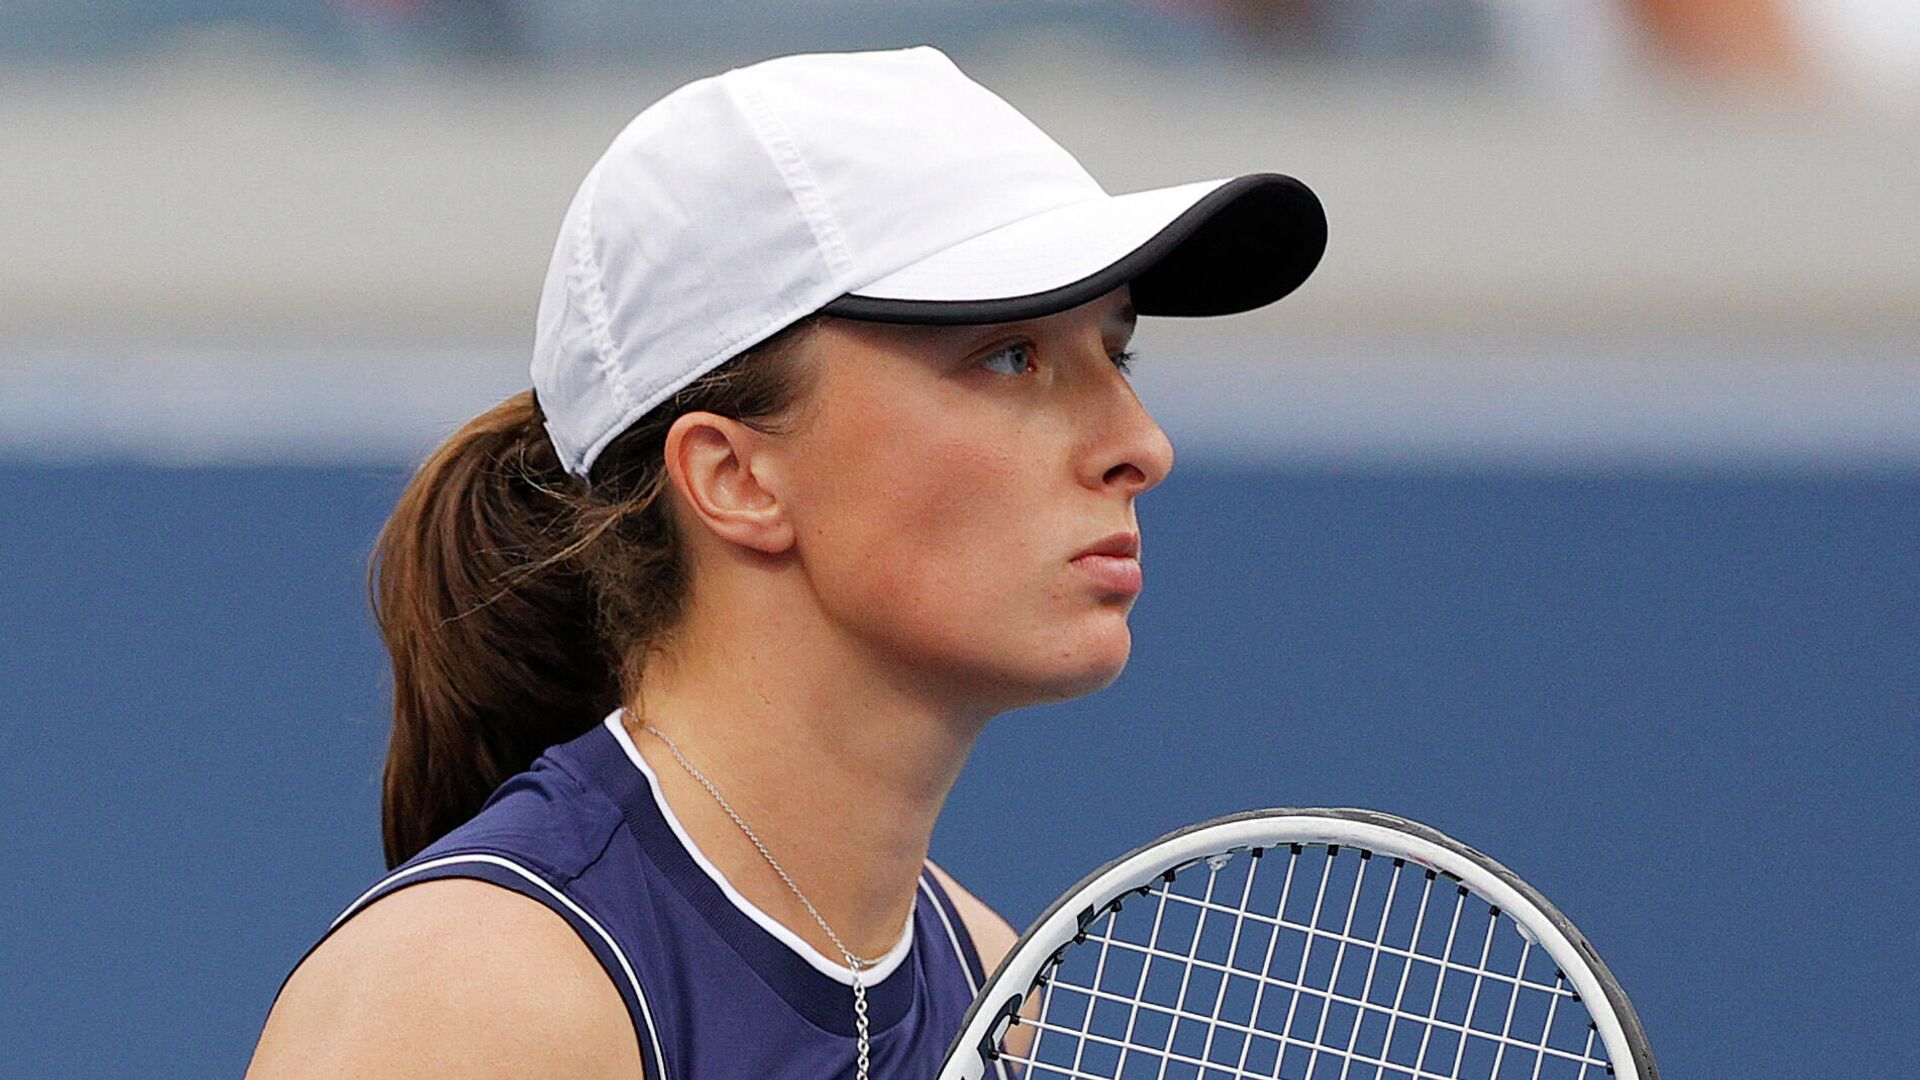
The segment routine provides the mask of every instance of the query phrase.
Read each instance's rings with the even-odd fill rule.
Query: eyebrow
[[[1137,312],[1130,301],[1118,309],[1108,321],[1119,324],[1129,329],[1136,327],[1138,320]]]

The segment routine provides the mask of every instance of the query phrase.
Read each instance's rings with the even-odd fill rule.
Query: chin
[[[1116,680],[1124,670],[1130,654],[1131,637],[1123,621],[1116,630],[1088,636],[1077,643],[1058,646],[1047,653],[1048,665],[1042,670],[1030,673],[1033,694],[1028,704],[1054,703],[1084,696],[1105,688]]]
[[[1131,653],[1131,634],[1124,617],[1108,617],[1065,628],[1055,624],[1044,632],[1037,630],[1011,652],[1003,647],[984,651],[973,649],[951,659],[939,679],[970,711],[981,710],[990,716],[1030,706],[1062,702],[1091,694],[1113,683],[1123,671]]]

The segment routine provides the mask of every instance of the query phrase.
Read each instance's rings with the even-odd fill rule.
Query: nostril
[[[1109,485],[1125,484],[1131,486],[1142,486],[1148,478],[1143,470],[1131,462],[1124,462],[1110,468],[1102,479]]]

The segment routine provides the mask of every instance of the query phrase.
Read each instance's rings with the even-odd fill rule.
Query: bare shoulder
[[[927,865],[951,899],[972,940],[987,974],[991,975],[1016,942],[1019,935],[1004,918],[962,886],[943,869],[929,860]]]
[[[248,1074],[249,1080],[303,1080],[310,1077],[510,1077],[556,1075],[584,1078],[640,1075],[637,1042],[623,1000],[591,952],[563,919],[532,899],[480,881],[446,878],[404,888],[370,905],[317,948],[291,976],[267,1021]]]

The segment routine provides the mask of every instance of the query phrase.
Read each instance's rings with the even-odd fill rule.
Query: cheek
[[[957,440],[922,442],[910,456],[904,454],[867,471],[839,500],[851,543],[846,566],[859,570],[866,584],[855,587],[864,602],[909,614],[918,609],[952,618],[976,608],[982,616],[1006,609],[1020,593],[1031,593],[1039,582],[1042,543],[1038,534],[1048,523],[1039,516],[1043,479],[1027,460],[1009,452]]]
[[[888,424],[888,414],[873,410],[831,431],[835,466],[816,478],[806,495],[804,545],[811,544],[807,569],[824,603],[852,618],[955,620],[975,608],[1005,608],[1013,592],[1032,588],[1038,545],[1034,518],[1047,490],[1034,453],[1016,453],[1017,438],[991,436],[980,423]]]
[[[1074,696],[1110,682],[1124,664],[1130,647],[1125,608],[1098,604],[1066,561],[1075,546],[1112,527],[1111,507],[1093,508],[1073,471],[1075,426],[1045,403],[948,379],[886,355],[856,350],[830,353],[813,399],[819,404],[791,446],[791,483],[800,568],[815,609],[838,633],[902,667],[1009,706]]]
[[[1064,555],[1079,535],[1065,507],[1072,499],[1028,442],[983,445],[977,437],[930,441],[919,431],[912,455],[843,470],[830,501],[823,501],[809,569],[815,591],[831,620],[904,664],[940,669],[1027,688],[1018,695],[1028,701],[1068,697],[1098,688],[1116,676],[1131,649],[1124,609],[1099,608],[1077,590]],[[1024,447],[1019,453],[1000,449],[1000,444]]]

